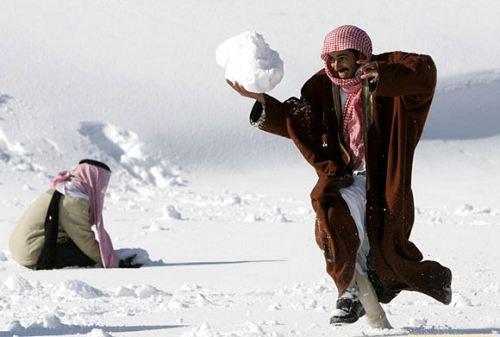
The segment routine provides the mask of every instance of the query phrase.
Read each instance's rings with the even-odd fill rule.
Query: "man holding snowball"
[[[300,98],[292,97],[283,103],[264,93],[249,92],[240,83],[227,81],[240,95],[257,100],[250,115],[251,123],[259,129],[291,139],[305,158],[314,168],[318,176],[318,181],[311,193],[312,204],[316,214],[315,230],[316,240],[324,254],[327,272],[333,279],[340,295],[331,320],[332,324],[352,323],[365,314],[369,325],[374,328],[392,328],[380,303],[388,303],[403,290],[412,290],[426,294],[445,304],[451,301],[451,270],[434,261],[423,261],[423,255],[409,239],[414,220],[414,208],[411,187],[411,176],[414,151],[420,138],[433,97],[436,81],[436,68],[430,56],[401,52],[392,52],[372,56],[372,43],[367,33],[351,24],[336,28],[326,35],[321,54],[325,67],[312,76],[302,87]]]

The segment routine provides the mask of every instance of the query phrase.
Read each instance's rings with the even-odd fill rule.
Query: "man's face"
[[[333,52],[329,54],[329,60],[331,68],[335,72],[334,76],[343,79],[353,78],[359,66],[356,62],[358,59],[357,55],[353,52],[349,50],[342,50],[344,51]]]

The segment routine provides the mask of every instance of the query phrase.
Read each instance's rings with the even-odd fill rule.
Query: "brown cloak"
[[[414,221],[414,207],[411,186],[411,176],[414,151],[422,133],[433,96],[436,82],[436,68],[430,56],[398,52],[373,55],[372,61],[378,62],[379,78],[375,88],[364,87],[363,100],[367,177],[367,202],[365,223],[371,248],[368,260],[370,277],[381,303],[388,303],[402,290],[420,291],[447,305],[451,300],[451,270],[433,261],[422,261],[423,255],[409,239]],[[324,252],[328,274],[333,278],[341,295],[348,286],[353,277],[359,240],[357,230],[346,203],[340,195],[339,188],[349,186],[352,182],[352,172],[349,155],[346,150],[341,130],[341,112],[337,88],[321,70],[305,83],[301,91],[301,98],[291,98],[283,103],[265,94],[265,108],[258,102],[254,105],[250,118],[252,124],[265,131],[292,139],[303,156],[314,168],[318,176],[318,181],[311,193],[312,204],[316,214],[315,234],[317,243]]]

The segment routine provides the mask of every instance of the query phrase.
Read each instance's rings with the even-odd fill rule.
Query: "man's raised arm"
[[[386,61],[377,61],[378,73],[378,78],[376,90],[376,95],[381,96],[392,97],[414,95],[428,94],[432,96],[436,83],[436,68],[431,56],[410,53],[396,52],[392,58]]]

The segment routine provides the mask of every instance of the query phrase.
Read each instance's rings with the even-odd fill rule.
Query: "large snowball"
[[[225,69],[225,78],[240,83],[248,90],[254,92],[266,92],[272,90],[281,80],[283,76],[283,62],[276,51],[272,50],[261,35],[256,32],[246,31],[238,35],[228,39],[218,46],[216,53],[216,61],[221,67]]]

